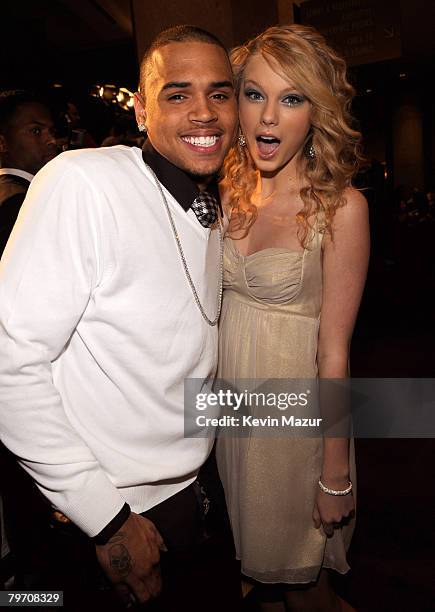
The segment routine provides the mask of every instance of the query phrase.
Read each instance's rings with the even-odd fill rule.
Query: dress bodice
[[[302,251],[294,251],[284,248],[267,248],[253,253],[245,257],[237,250],[237,242],[229,238],[225,238],[224,261],[224,285],[226,296],[243,301],[254,307],[287,311],[311,317],[318,317],[320,313],[322,292],[321,245],[322,235],[316,232],[307,247]]]

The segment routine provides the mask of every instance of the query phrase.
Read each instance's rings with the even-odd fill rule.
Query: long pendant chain
[[[146,166],[153,177],[165,207],[182,263],[184,271],[194,297],[195,301],[202,316],[207,323],[211,326],[215,326],[218,322],[221,310],[223,287],[223,244],[222,231],[220,219],[218,218],[219,254],[219,281],[217,295],[216,315],[214,319],[210,319],[207,315],[201,303],[188,267],[178,232],[167,200],[159,180],[153,170],[147,164]]]

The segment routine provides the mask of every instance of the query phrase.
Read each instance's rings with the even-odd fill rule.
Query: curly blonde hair
[[[300,25],[271,27],[247,43],[234,49],[231,53],[231,58],[237,91],[239,95],[245,69],[250,58],[255,54],[260,54],[275,70],[277,64],[282,72],[311,103],[311,129],[304,144],[302,160],[303,186],[299,192],[304,205],[297,215],[299,226],[298,235],[301,245],[305,247],[312,218],[318,215],[323,219],[324,230],[332,236],[332,222],[337,208],[345,204],[344,190],[349,186],[362,158],[360,152],[361,134],[353,128],[350,107],[354,92],[346,77],[346,63],[326,43],[324,38],[313,28]],[[247,148],[235,145],[227,156],[224,166],[224,184],[232,210],[231,233],[244,229],[245,236],[256,217],[256,207],[251,201],[259,177]],[[307,153],[312,144],[315,151],[315,156],[312,160]]]

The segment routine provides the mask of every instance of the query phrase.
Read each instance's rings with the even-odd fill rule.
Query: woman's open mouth
[[[268,159],[274,156],[279,146],[281,141],[277,138],[272,136],[263,136],[261,135],[256,137],[257,144],[257,148],[260,158],[264,159]]]

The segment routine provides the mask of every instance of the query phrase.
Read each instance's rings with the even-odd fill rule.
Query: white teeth
[[[187,136],[182,138],[185,141],[195,146],[208,147],[214,146],[218,140],[218,136],[194,137]]]

